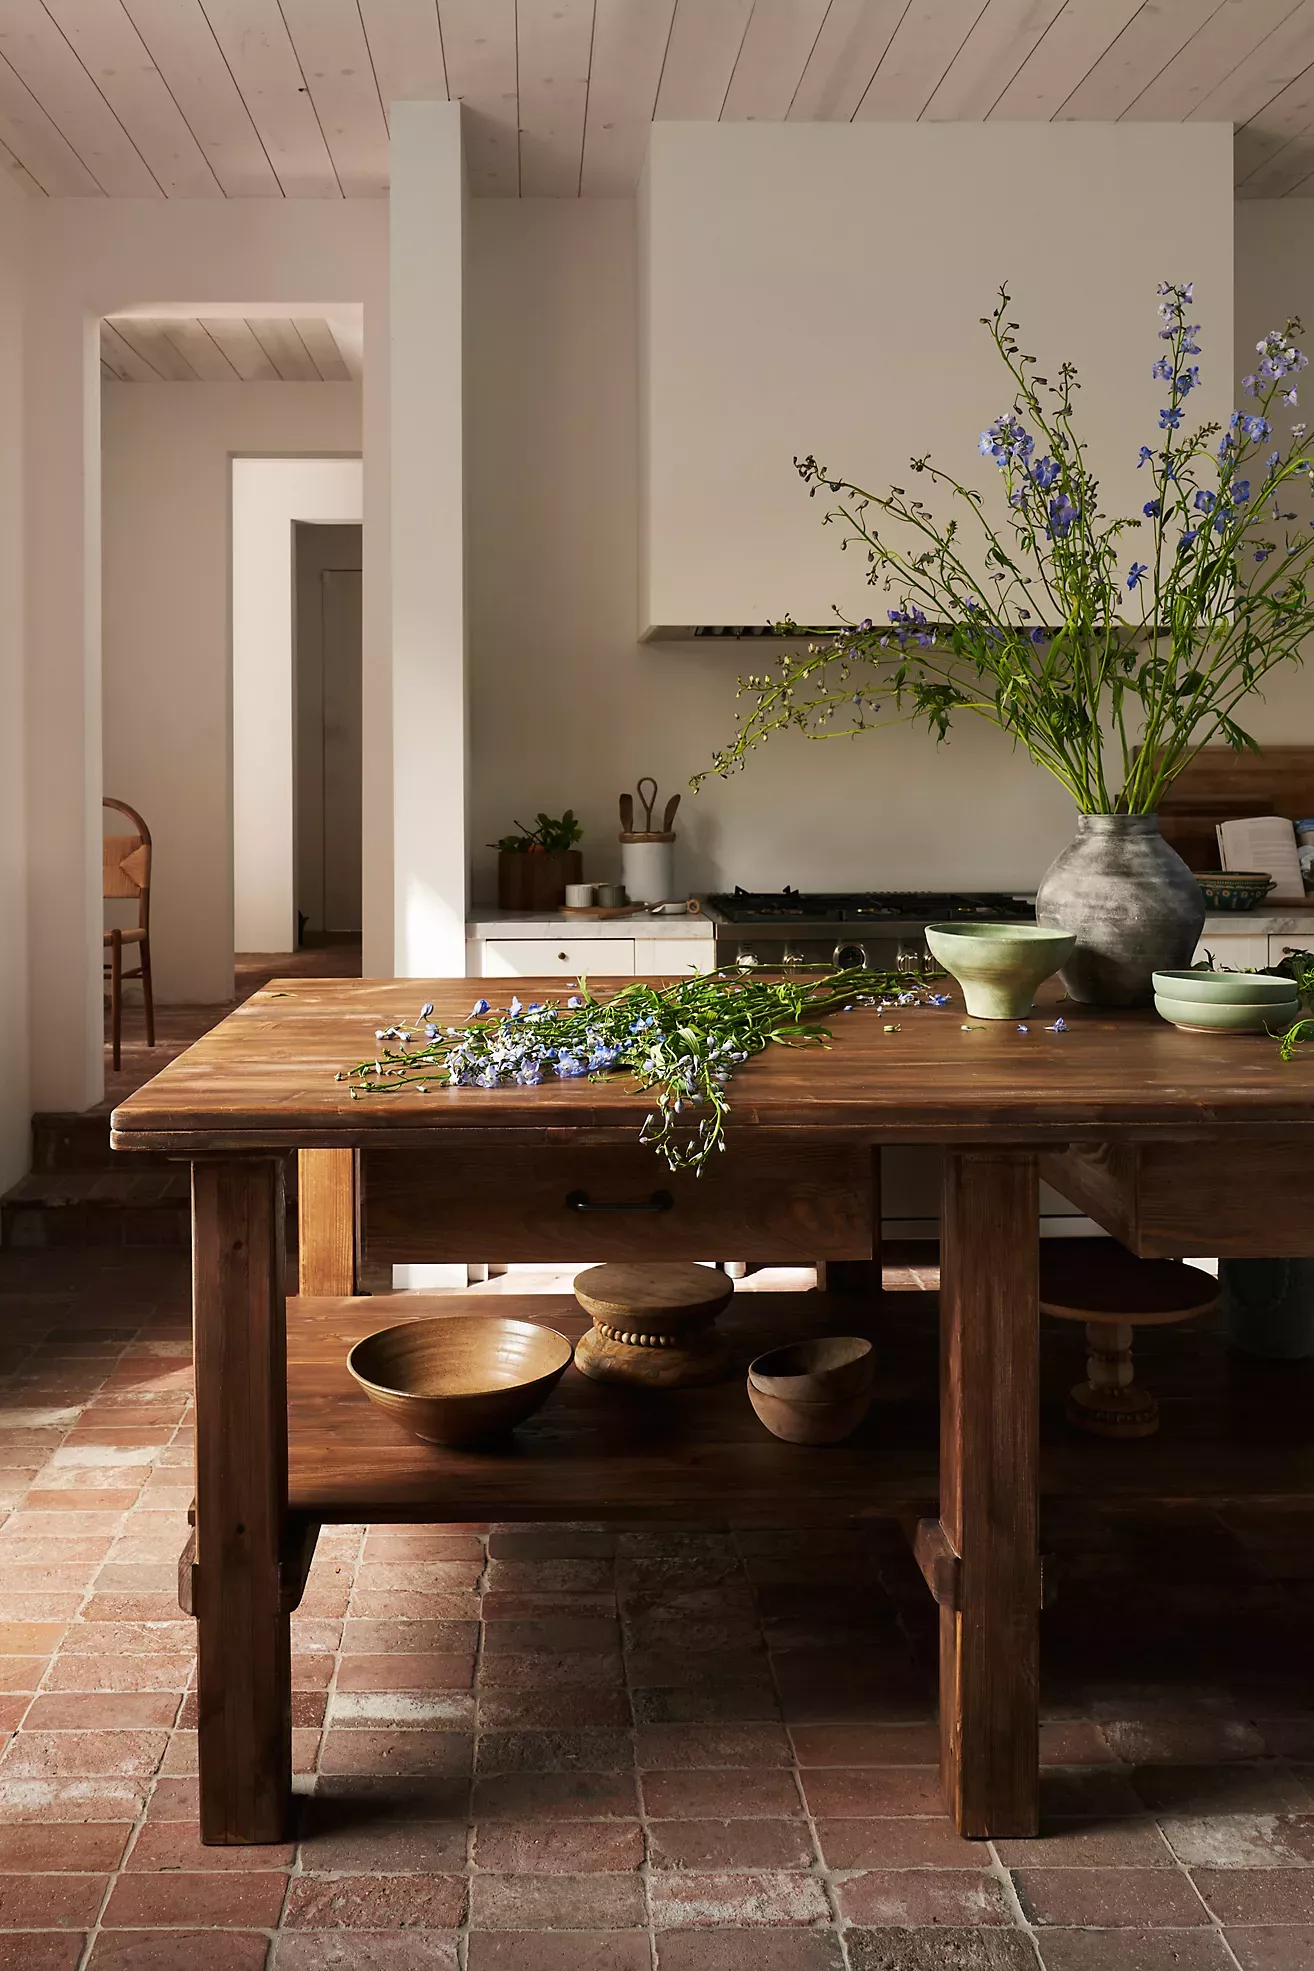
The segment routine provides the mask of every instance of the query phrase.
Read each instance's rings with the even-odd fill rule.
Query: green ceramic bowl
[[[1063,966],[1076,944],[1075,936],[1059,929],[1026,924],[977,922],[968,924],[946,923],[927,925],[925,935],[929,950],[962,986],[967,1013],[980,1019],[1019,1019],[1032,1011],[1036,987]]]
[[[1168,1022],[1186,1030],[1269,1033],[1279,1036],[1299,1018],[1299,1003],[1294,997],[1288,1001],[1246,1005],[1233,1003],[1173,999],[1158,993],[1155,999],[1156,1012]]]
[[[1153,973],[1153,984],[1156,994],[1179,1000],[1215,1004],[1255,1005],[1286,1001],[1297,997],[1296,985],[1290,978],[1269,973],[1229,972],[1212,972],[1201,970],[1166,970]]]

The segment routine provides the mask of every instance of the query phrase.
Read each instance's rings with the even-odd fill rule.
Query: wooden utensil
[[[655,779],[650,776],[640,777],[637,786],[637,792],[644,811],[644,832],[653,833],[653,813],[657,798],[658,789]],[[651,795],[645,794],[645,788],[651,788]]]
[[[680,804],[681,797],[678,792],[669,799],[666,807],[662,823],[662,829],[665,834],[671,832],[675,816]]]
[[[633,794],[625,793],[620,796],[619,805],[619,811],[622,830],[626,833],[633,833],[634,813],[634,803]]]

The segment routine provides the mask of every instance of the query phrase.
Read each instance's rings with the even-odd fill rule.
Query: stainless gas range
[[[731,893],[709,895],[705,907],[716,928],[716,964],[767,968],[824,967],[919,970],[928,961],[924,938],[925,925],[935,922],[1034,921],[1034,907],[1027,896],[1002,893],[932,893],[910,892],[814,893],[786,889],[777,893],[755,893],[737,888]]]

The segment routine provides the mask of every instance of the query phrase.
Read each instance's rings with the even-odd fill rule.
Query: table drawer
[[[626,938],[563,938],[559,939],[501,939],[484,941],[481,953],[482,977],[581,976],[628,976],[634,973],[634,941]]]
[[[820,1146],[811,1149],[737,1143],[703,1177],[669,1172],[652,1151],[637,1144],[615,1148],[399,1150],[367,1149],[361,1154],[365,1254],[370,1261],[399,1262],[651,1259],[774,1259],[780,1262],[871,1258],[873,1224],[879,1217],[875,1155],[864,1147]]]

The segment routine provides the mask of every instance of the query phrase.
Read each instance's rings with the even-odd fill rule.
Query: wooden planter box
[[[582,853],[578,848],[564,851],[538,853],[501,851],[498,858],[498,907],[505,910],[542,911],[560,909],[564,904],[566,885],[582,881]]]

